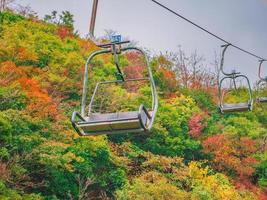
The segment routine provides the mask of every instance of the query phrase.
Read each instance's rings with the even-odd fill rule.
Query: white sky
[[[220,48],[221,42],[201,31],[184,21],[177,18],[151,2],[150,0],[99,0],[99,4],[96,25],[96,36],[100,36],[104,34],[104,29],[110,29],[118,31],[121,34],[139,42],[140,46],[150,49],[156,52],[177,51],[179,44],[188,54],[196,50],[207,59],[207,63],[210,63],[214,57],[214,51],[220,52]],[[231,42],[259,55],[267,58],[267,0],[159,0],[161,3],[165,4],[179,13]],[[36,11],[41,18],[46,14],[50,14],[52,10],[62,11],[67,10],[74,14],[75,28],[80,32],[82,36],[88,32],[92,0],[16,0],[16,2],[22,5],[30,5],[34,11]],[[234,49],[230,49],[227,54],[226,61],[226,69],[231,69],[234,67],[241,71],[254,81],[257,76],[258,60]]]

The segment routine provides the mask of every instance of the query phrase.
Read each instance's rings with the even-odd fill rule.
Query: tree
[[[180,85],[184,88],[197,89],[208,89],[216,87],[217,81],[216,72],[214,72],[209,69],[205,66],[205,60],[201,55],[200,57],[196,51],[194,52],[190,55],[186,55],[184,51],[180,48],[179,48],[178,52],[174,53],[167,53],[163,56],[167,58],[167,60],[173,63],[169,65],[168,68],[175,73],[177,79],[179,84]]]
[[[25,6],[19,5],[18,6],[16,9],[17,12],[21,15],[28,18],[37,18],[37,13],[33,11],[31,7],[29,5]]]
[[[72,31],[74,27],[74,21],[73,16],[74,18],[73,14],[72,14],[68,11],[62,11],[61,15],[60,13],[59,15],[58,12],[54,10],[50,15],[45,15],[44,20],[44,21],[55,24],[65,26],[71,29]]]
[[[14,0],[0,0],[0,12],[1,12],[5,11],[12,2],[14,2]]]

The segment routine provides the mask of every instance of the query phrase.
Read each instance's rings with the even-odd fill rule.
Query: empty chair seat
[[[257,98],[258,102],[263,103],[267,103],[267,97],[259,97]]]
[[[252,104],[250,103],[240,103],[236,104],[224,104],[220,106],[220,109],[221,113],[236,112],[243,112],[252,110]]]
[[[148,130],[151,120],[152,112],[148,112],[145,107],[141,104],[139,111],[111,113],[91,113],[88,117],[82,118],[77,112],[73,113],[72,121],[73,125],[77,131],[81,135],[85,136],[86,135],[93,135],[108,134],[125,133],[144,132]],[[81,120],[79,121],[75,120],[78,116]]]

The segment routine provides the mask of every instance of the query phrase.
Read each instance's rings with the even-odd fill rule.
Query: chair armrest
[[[77,124],[76,118],[78,118],[83,121],[86,121],[78,112],[74,111],[72,115],[71,122],[73,127],[80,136],[85,136],[86,134],[81,130],[77,127],[76,122]]]
[[[143,104],[141,106],[140,104],[138,116],[140,123],[142,127],[145,131],[148,131],[147,120],[148,119],[150,120],[152,118],[150,114]],[[144,119],[144,118],[144,113],[146,117],[146,119]]]

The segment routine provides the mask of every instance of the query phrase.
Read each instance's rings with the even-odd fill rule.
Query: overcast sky
[[[149,0],[99,0],[98,13],[96,23],[96,36],[100,36],[104,34],[104,29],[110,29],[118,31],[121,34],[137,41],[140,46],[153,50],[154,52],[177,51],[179,44],[188,54],[196,50],[207,59],[207,63],[212,62],[215,51],[220,53],[220,47],[223,43],[201,31],[184,21],[171,14],[154,4]],[[261,56],[267,58],[267,0],[158,0],[162,3],[195,22],[229,41]],[[30,5],[38,14],[41,18],[46,14],[50,14],[52,10],[62,11],[67,10],[74,14],[75,24],[75,28],[79,31],[81,35],[85,35],[88,31],[92,4],[92,0],[16,0],[16,2],[22,5]],[[229,49],[226,59],[226,69],[231,69],[234,67],[246,74],[254,81],[257,76],[258,60],[234,49]]]

